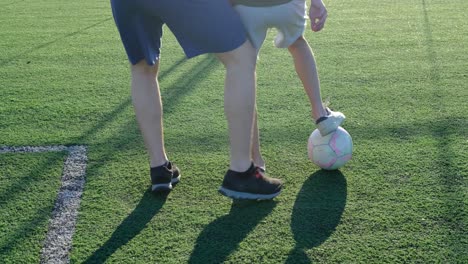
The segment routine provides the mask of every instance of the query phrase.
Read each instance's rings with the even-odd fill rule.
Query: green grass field
[[[316,55],[324,98],[330,97],[331,107],[346,113],[345,129],[354,137],[354,157],[340,172],[321,171],[307,159],[306,140],[314,128],[310,120],[310,107],[295,72],[288,51],[274,48],[272,31],[262,49],[258,69],[258,105],[262,146],[269,174],[285,181],[285,190],[276,200],[265,202],[234,202],[218,194],[217,189],[228,166],[227,126],[223,111],[223,67],[212,55],[205,55],[187,61],[170,30],[165,30],[160,78],[164,104],[166,148],[170,157],[182,170],[182,181],[167,197],[150,194],[147,156],[135,119],[130,98],[128,62],[112,18],[109,1],[0,0],[0,147],[17,146],[85,145],[88,149],[86,180],[70,256],[71,263],[435,263],[468,263],[468,26],[468,0],[381,0],[326,1],[330,17],[322,33],[306,32]],[[0,263],[38,263],[60,181],[65,153],[0,153]]]

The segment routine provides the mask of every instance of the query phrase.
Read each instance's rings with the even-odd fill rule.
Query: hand
[[[322,1],[323,0],[311,0],[311,4],[309,12],[309,16],[311,23],[311,27],[312,31],[317,32],[321,30],[323,28],[328,15],[327,9]]]

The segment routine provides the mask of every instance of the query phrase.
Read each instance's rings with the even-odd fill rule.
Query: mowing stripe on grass
[[[86,166],[87,160],[87,149],[83,146],[40,146],[36,147],[28,146],[20,147],[0,147],[0,154],[5,153],[28,153],[47,152],[68,151],[69,154],[65,160],[61,182],[61,186],[59,190],[49,224],[48,230],[41,253],[41,263],[69,263],[69,253],[72,243],[72,237],[75,230],[75,226],[81,197],[85,181]]]

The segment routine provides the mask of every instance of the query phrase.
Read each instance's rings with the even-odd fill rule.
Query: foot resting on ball
[[[326,109],[327,115],[320,118],[316,120],[316,124],[319,131],[322,136],[325,136],[336,130],[343,122],[345,120],[345,116],[344,114],[340,112],[336,112],[332,111],[327,107]]]

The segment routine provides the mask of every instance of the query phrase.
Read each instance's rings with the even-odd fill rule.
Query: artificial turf
[[[467,213],[468,141],[468,52],[467,1],[404,0],[371,0],[326,1],[330,15],[323,33],[305,33],[316,55],[324,98],[330,98],[332,108],[346,113],[345,129],[353,136],[354,158],[338,172],[321,171],[307,159],[307,139],[314,128],[310,118],[310,107],[287,51],[273,48],[274,31],[270,32],[260,54],[257,71],[258,79],[257,103],[262,146],[269,175],[284,179],[285,189],[279,197],[269,202],[234,202],[216,193],[228,165],[227,127],[223,111],[223,67],[212,54],[186,60],[173,35],[165,28],[160,78],[164,107],[166,148],[169,156],[182,170],[182,180],[168,196],[149,193],[149,170],[146,152],[134,116],[130,98],[128,62],[113,21],[108,1],[0,0],[0,146],[86,145],[88,150],[87,178],[70,256],[71,263],[348,263],[468,263]],[[7,263],[29,263],[38,261],[54,199],[60,185],[60,171],[63,165],[63,153],[18,154],[0,154],[0,216],[0,259]],[[35,187],[31,192],[24,183]]]

